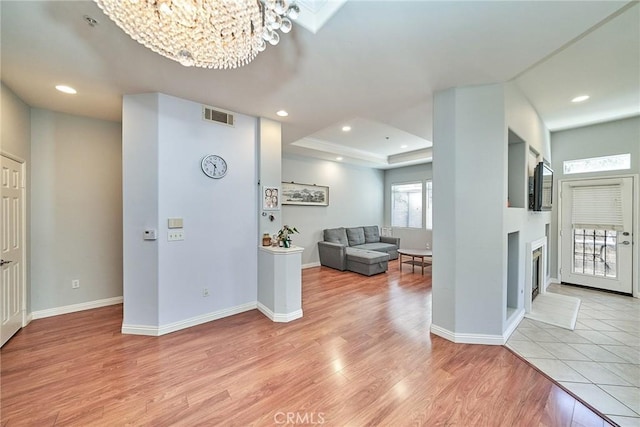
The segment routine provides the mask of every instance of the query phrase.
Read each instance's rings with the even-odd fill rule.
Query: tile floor
[[[548,287],[549,292],[579,297],[581,301],[576,327],[573,331],[525,318],[519,325],[508,341],[506,345],[573,393],[620,425],[640,427],[640,299],[566,285],[553,284]]]

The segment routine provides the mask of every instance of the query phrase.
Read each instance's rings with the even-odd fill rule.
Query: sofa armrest
[[[321,241],[318,243],[319,257],[321,265],[333,268],[342,271],[346,270],[346,246],[341,244]]]
[[[380,242],[392,244],[395,244],[397,248],[400,248],[400,238],[396,237],[384,236],[380,236]]]

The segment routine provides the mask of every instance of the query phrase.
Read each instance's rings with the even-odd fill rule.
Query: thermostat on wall
[[[144,241],[145,240],[157,240],[157,231],[155,230],[145,230],[143,234]]]

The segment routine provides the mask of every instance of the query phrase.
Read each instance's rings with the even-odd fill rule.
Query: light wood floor
[[[400,274],[394,261],[388,273],[370,277],[320,267],[303,271],[303,318],[288,324],[274,324],[256,310],[159,337],[126,336],[120,334],[122,309],[120,305],[34,321],[1,349],[1,426],[100,425],[108,426],[127,425],[273,425],[292,424],[346,426],[376,425],[519,426],[604,426],[605,421],[502,346],[456,345],[429,333],[431,314],[431,275],[412,274],[407,268]]]

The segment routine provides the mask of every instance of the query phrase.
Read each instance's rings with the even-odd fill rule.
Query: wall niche
[[[507,179],[508,183],[507,206],[513,208],[526,208],[528,205],[528,181],[527,158],[527,145],[523,139],[510,129],[508,129],[508,172]]]

